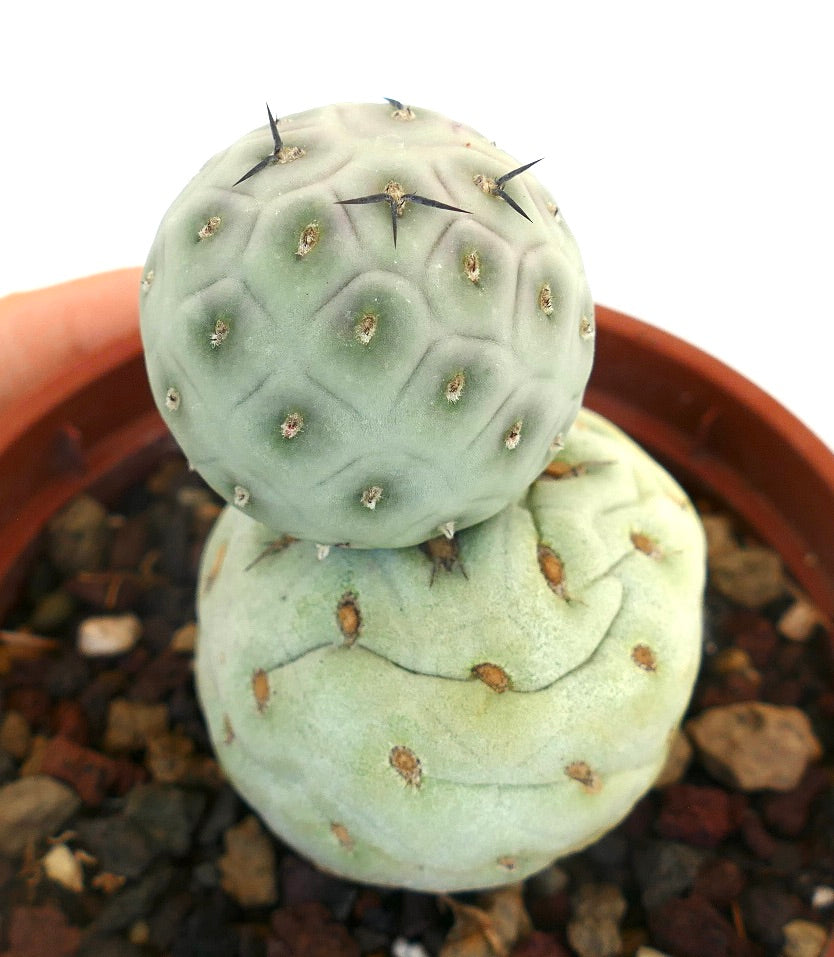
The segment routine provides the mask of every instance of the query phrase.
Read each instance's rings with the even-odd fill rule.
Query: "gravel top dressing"
[[[593,845],[525,881],[485,893],[435,895],[357,885],[318,871],[276,840],[225,781],[212,753],[193,687],[193,653],[197,636],[193,601],[199,556],[222,502],[174,455],[109,510],[89,496],[77,499],[52,521],[20,604],[0,625],[0,957],[360,957],[663,957],[832,957],[834,951],[834,639],[812,605],[792,584],[775,553],[751,540],[731,515],[698,501],[709,539],[709,566],[704,661],[687,717],[660,780],[620,826]]]

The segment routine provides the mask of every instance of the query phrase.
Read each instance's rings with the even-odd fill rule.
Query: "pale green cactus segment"
[[[451,523],[459,530],[491,517],[520,495],[546,464],[554,437],[568,430],[580,406],[594,352],[594,308],[576,243],[551,199],[529,169],[498,183],[522,165],[478,133],[430,111],[413,109],[407,118],[389,104],[344,105],[312,110],[277,122],[283,153],[277,157],[269,127],[252,132],[208,162],[169,208],[150,251],[140,292],[141,327],[150,383],[159,409],[192,464],[218,493],[266,526],[321,544],[349,543],[355,547],[401,547],[423,542]],[[269,156],[273,160],[239,183],[242,176]],[[348,205],[344,201],[383,196],[381,201]]]
[[[655,780],[689,697],[700,658],[705,552],[701,525],[682,489],[637,446],[602,418],[583,410],[550,471],[533,484],[525,498],[480,525],[422,546],[395,550],[332,549],[323,560],[311,544],[275,535],[234,509],[225,509],[205,549],[199,589],[198,689],[217,754],[233,784],[281,837],[320,865],[353,879],[437,891],[495,885],[522,878],[594,840],[620,820]]]

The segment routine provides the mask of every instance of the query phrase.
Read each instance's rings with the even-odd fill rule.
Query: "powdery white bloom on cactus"
[[[449,537],[441,533],[421,546],[392,550],[333,549],[323,562],[307,544],[275,535],[231,508],[223,512],[206,547],[199,588],[198,690],[217,754],[233,784],[281,837],[320,865],[353,879],[427,890],[459,890],[515,881],[590,843],[620,821],[658,775],[691,691],[700,658],[705,551],[701,525],[685,494],[655,462],[603,418],[583,411],[558,456],[522,499],[481,524]]]
[[[444,523],[463,529],[496,514],[524,491],[546,463],[553,438],[568,429],[576,416],[591,366],[594,340],[593,305],[577,246],[555,205],[532,171],[466,126],[426,110],[385,103],[330,106],[270,122],[211,159],[168,210],[150,252],[140,293],[141,324],[149,377],[159,409],[191,462],[217,492],[234,504],[236,487],[248,490],[247,513],[268,526],[314,542],[369,547],[403,547],[427,540]],[[369,487],[381,490],[371,508],[364,493]]]

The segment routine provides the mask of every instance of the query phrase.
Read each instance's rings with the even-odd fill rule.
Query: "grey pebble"
[[[220,877],[217,865],[212,861],[204,861],[192,867],[192,875],[195,891],[207,888],[214,889],[220,885]]]
[[[155,909],[148,919],[149,935],[149,943],[162,952],[167,951],[178,936],[182,924],[194,906],[194,898],[190,892],[182,891],[171,895],[167,895],[158,902]]]
[[[220,842],[226,830],[235,824],[241,815],[242,802],[235,791],[228,785],[224,785],[214,798],[210,808],[197,834],[197,841],[203,847]]]
[[[763,884],[746,888],[741,897],[741,908],[745,926],[751,937],[760,941],[773,951],[777,951],[784,942],[783,927],[789,922],[802,916],[803,909],[801,899],[777,886]]]
[[[148,835],[153,847],[176,857],[187,854],[191,846],[191,836],[205,807],[206,799],[204,794],[167,785],[151,783],[135,786],[127,796],[124,811],[126,817],[138,824]]]
[[[123,876],[130,880],[137,878],[146,871],[158,853],[148,835],[139,825],[122,814],[117,814],[106,818],[100,817],[80,820],[76,828],[81,843],[97,860],[100,868],[104,871]]]
[[[91,670],[89,661],[75,651],[71,650],[63,653],[58,657],[49,659],[45,664],[46,671],[44,685],[51,697],[60,698],[78,697],[90,682]]]
[[[679,842],[659,840],[648,840],[635,850],[633,858],[634,873],[640,887],[642,904],[650,911],[670,899],[681,895],[691,888],[699,870],[707,856],[705,851]]]
[[[173,866],[164,862],[157,865],[138,882],[127,884],[110,898],[85,933],[85,945],[90,939],[104,935],[116,933],[130,926],[135,920],[145,917],[151,910],[155,902],[168,890],[175,873]]]

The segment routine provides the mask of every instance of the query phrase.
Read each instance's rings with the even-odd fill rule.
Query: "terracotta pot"
[[[4,392],[0,394],[0,617],[7,611],[23,576],[31,548],[51,514],[84,489],[107,498],[122,489],[173,444],[148,392],[138,331],[137,306],[139,271],[131,268],[0,300],[0,330],[17,348]],[[818,438],[768,395],[723,364],[677,338],[613,310],[598,307],[598,356],[586,400],[588,405],[615,421],[665,464],[688,488],[723,502],[746,522],[758,537],[779,551],[794,577],[826,615],[834,618],[834,457]]]
[[[39,534],[52,514],[78,493],[88,489],[107,498],[115,495],[158,458],[164,448],[173,444],[153,404],[147,384],[138,327],[139,269],[124,269],[0,299],[0,331],[13,345],[10,384],[5,383],[0,394],[0,620],[13,602]]]

